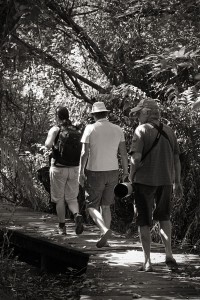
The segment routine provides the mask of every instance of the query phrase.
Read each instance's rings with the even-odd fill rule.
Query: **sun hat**
[[[148,99],[141,100],[138,104],[137,106],[132,109],[131,109],[130,113],[134,113],[139,111],[144,108],[153,109],[159,109],[157,102],[153,99],[148,98]]]
[[[91,114],[101,112],[106,112],[110,111],[106,109],[104,102],[99,102],[101,101],[97,102],[96,102],[93,104]]]

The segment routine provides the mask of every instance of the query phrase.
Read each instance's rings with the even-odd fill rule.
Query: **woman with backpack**
[[[50,181],[51,201],[56,203],[56,210],[59,224],[57,230],[58,234],[66,235],[65,214],[66,213],[65,202],[67,203],[69,209],[74,216],[75,224],[75,230],[76,234],[80,234],[84,231],[82,215],[79,212],[79,206],[77,198],[79,191],[78,173],[81,150],[81,142],[80,144],[81,134],[75,126],[73,126],[69,118],[69,113],[67,108],[63,106],[59,106],[56,110],[56,118],[57,124],[49,130],[45,144],[48,149],[52,149],[52,154],[50,170]]]

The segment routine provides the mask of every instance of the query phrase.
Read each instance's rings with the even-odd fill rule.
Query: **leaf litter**
[[[85,274],[78,276],[76,274],[77,270],[71,268],[64,273],[43,273],[37,268],[33,266],[28,265],[27,263],[16,260],[10,260],[2,261],[1,259],[0,264],[1,273],[0,276],[0,290],[2,290],[9,295],[12,300],[47,300],[76,300],[80,299],[80,295],[84,280],[85,280]]]

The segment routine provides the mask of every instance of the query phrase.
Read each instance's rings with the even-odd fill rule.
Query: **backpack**
[[[81,133],[75,126],[71,125],[67,126],[61,126],[59,131],[56,137],[55,142],[53,147],[52,156],[55,160],[55,165],[58,163],[68,167],[73,166],[78,166],[79,164],[82,146],[81,139],[82,134]]]

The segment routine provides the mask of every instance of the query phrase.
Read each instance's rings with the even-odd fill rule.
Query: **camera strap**
[[[162,125],[162,128],[159,126],[153,123],[149,123],[153,126],[155,127],[153,128],[156,128],[160,133],[160,135],[161,133],[163,137],[164,136],[168,141],[173,152],[173,148],[169,138],[166,132],[162,130],[164,129],[162,129],[163,127]]]
[[[163,125],[161,122],[159,126],[155,125],[157,124],[151,123],[150,123],[153,127],[157,129],[158,131],[157,135],[151,147],[146,153],[142,155],[141,161],[143,161],[146,157],[152,150],[157,144],[160,138],[161,134],[163,134],[164,131],[161,129],[163,129]],[[168,136],[167,137],[168,139]]]

